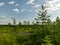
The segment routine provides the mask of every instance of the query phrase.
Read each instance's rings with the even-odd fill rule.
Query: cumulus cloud
[[[35,4],[34,6],[35,8],[40,7],[40,4]]]
[[[11,5],[15,3],[15,1],[9,1],[9,5],[10,3]]]
[[[30,0],[26,2],[26,4],[30,4],[34,7],[36,8],[40,7],[40,4],[36,4],[34,1],[36,0]]]
[[[5,25],[9,23],[13,24],[13,23],[12,19],[6,19],[8,18],[4,19],[0,19],[0,24],[4,24]]]
[[[0,2],[0,6],[3,6],[5,3],[4,2]]]
[[[45,5],[46,7],[47,5],[47,10],[52,11],[58,10],[60,7],[60,2],[59,4],[60,0],[48,0]]]
[[[6,18],[6,16],[2,15],[1,18]]]
[[[14,10],[13,8],[13,11],[19,13],[19,9],[15,8]]]
[[[19,6],[19,4],[15,4],[15,6]]]
[[[28,0],[26,4],[34,4],[34,1],[36,0],[29,0],[29,2]]]

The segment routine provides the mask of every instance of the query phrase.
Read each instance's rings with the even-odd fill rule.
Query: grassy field
[[[60,41],[60,36],[59,35],[60,35],[60,32],[56,31],[56,28],[54,27],[54,25],[51,26],[51,25],[49,26],[47,25],[44,26],[44,28],[42,28],[42,25],[20,25],[18,26],[18,25],[16,25],[14,26],[14,25],[0,25],[0,45],[55,45],[58,44],[59,45],[60,43],[59,42]],[[43,29],[43,30],[42,30]],[[58,32],[58,33],[57,32]],[[56,43],[56,44],[55,43]]]

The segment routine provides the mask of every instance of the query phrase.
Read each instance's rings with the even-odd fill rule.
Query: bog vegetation
[[[37,13],[38,17],[36,18],[35,19],[36,22],[33,21],[31,25],[30,26],[30,22],[28,21],[26,22],[25,20],[23,26],[22,24],[19,20],[19,24],[17,26],[16,24],[16,20],[13,18],[12,17],[13,21],[13,25],[12,26],[9,22],[8,25],[0,25],[0,45],[60,45],[60,20],[58,16],[55,21],[52,22],[50,19],[50,15],[47,15],[47,11],[43,5],[41,7],[41,11],[40,11]]]

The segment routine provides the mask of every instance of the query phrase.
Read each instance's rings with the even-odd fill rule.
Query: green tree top
[[[37,15],[39,16],[36,18],[35,19],[37,22],[38,23],[42,22],[42,24],[46,22],[47,22],[48,17],[49,17],[51,16],[47,15],[47,11],[44,5],[43,6],[42,4],[41,9]]]
[[[16,25],[16,21],[15,18],[12,17],[11,19],[13,20],[13,25]]]

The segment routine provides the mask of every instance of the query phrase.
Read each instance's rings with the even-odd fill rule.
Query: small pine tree
[[[52,21],[49,19],[47,19],[47,25],[52,25]]]
[[[13,23],[13,25],[16,25],[16,21],[15,18],[12,17]]]
[[[28,21],[23,21],[23,24],[26,25],[30,25],[30,22]]]
[[[27,25],[27,22],[25,21],[23,21],[23,25]]]
[[[42,30],[41,28],[42,36],[42,38],[43,40],[46,34],[46,28],[45,27],[47,26],[45,26],[47,22],[47,19],[51,16],[47,15],[47,11],[44,5],[43,6],[42,4],[41,9],[37,15],[39,16],[36,18],[35,19],[38,24],[42,23],[41,24],[41,26]]]
[[[35,25],[34,19],[32,22],[32,25]]]
[[[8,23],[8,25],[11,25],[11,23]]]
[[[56,19],[56,25],[59,25],[60,24],[60,20],[58,16]]]
[[[38,17],[36,18],[35,19],[37,23],[42,23],[43,26],[45,22],[46,24],[48,17],[49,17],[51,16],[47,15],[47,11],[44,6],[43,4],[41,7],[42,8],[41,11],[39,11],[38,15],[37,13]]]
[[[22,25],[22,24],[19,20],[19,24],[17,25]]]
[[[31,22],[27,21],[27,25],[30,25],[30,23]]]
[[[47,35],[44,40],[43,38],[43,42],[45,42],[41,44],[44,45],[53,45],[51,42],[53,41],[51,40],[50,39]]]

